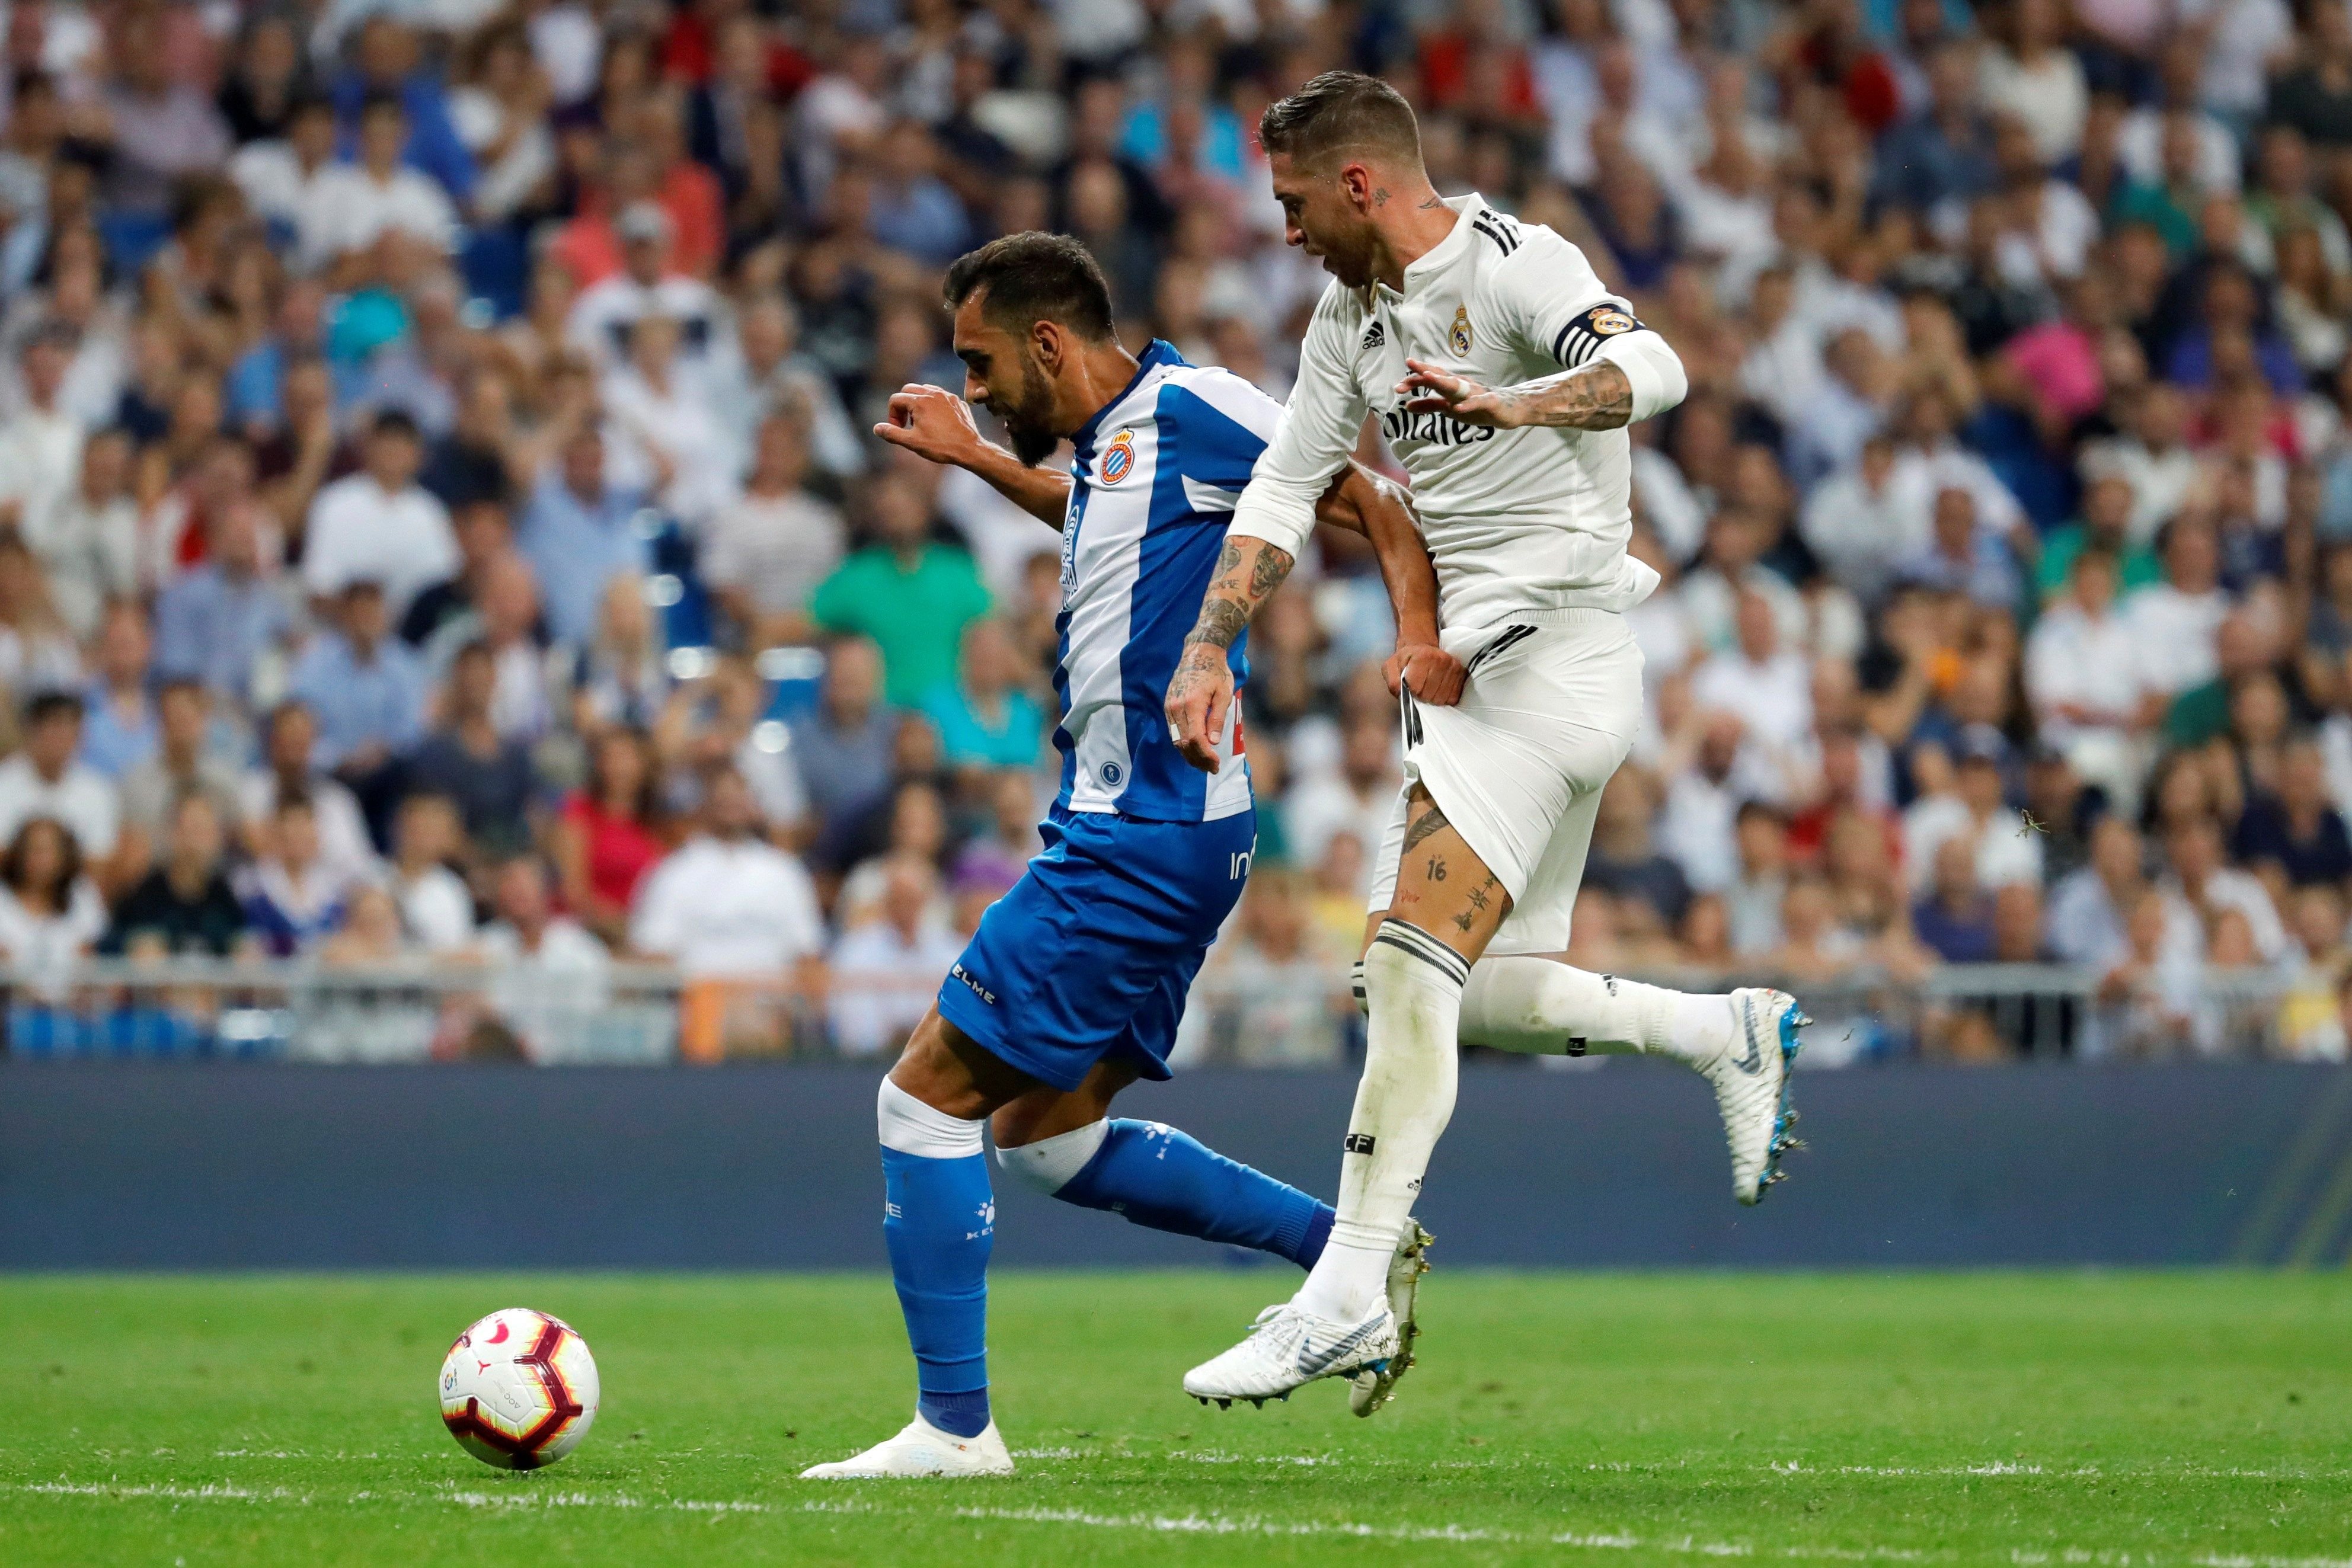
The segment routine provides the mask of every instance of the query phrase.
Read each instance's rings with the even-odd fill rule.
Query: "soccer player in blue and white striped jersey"
[[[1116,339],[1103,275],[1077,241],[1033,232],[993,241],[950,267],[946,288],[969,399],[1002,418],[1013,451],[982,441],[967,402],[938,387],[908,387],[877,435],[934,460],[968,468],[1063,535],[1059,659],[1061,787],[1028,873],[986,915],[878,1093],[888,1251],[919,1370],[918,1416],[903,1431],[856,1457],[804,1472],[817,1479],[1010,1473],[1013,1461],[991,1418],[984,1363],[985,1273],[995,1218],[982,1126],[992,1122],[1004,1171],[1058,1197],[1159,1228],[1270,1251],[1312,1269],[1329,1233],[1332,1208],[1159,1124],[1108,1118],[1111,1098],[1139,1078],[1162,1079],[1189,986],[1250,871],[1255,822],[1238,703],[1205,739],[1222,766],[1209,773],[1191,764],[1171,737],[1162,704],[1205,590],[1228,556],[1226,524],[1279,420],[1279,405],[1227,371],[1190,365],[1164,341],[1132,355]],[[1390,674],[1432,706],[1458,699],[1463,666],[1437,647],[1436,580],[1413,518],[1395,489],[1350,465],[1320,496],[1317,515],[1370,538],[1399,612],[1400,637]],[[1236,691],[1248,676],[1244,645],[1236,638],[1224,656]],[[1076,452],[1066,473],[1036,467],[1066,438]],[[1418,1269],[1419,1230],[1406,1228],[1398,1267]]]

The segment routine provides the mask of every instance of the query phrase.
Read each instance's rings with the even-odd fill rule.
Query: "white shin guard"
[[[1463,1041],[1526,1054],[1667,1054],[1693,1061],[1706,1061],[1730,1046],[1734,1022],[1727,997],[1691,996],[1611,975],[1596,975],[1542,956],[1496,955],[1483,957],[1473,970],[1461,1001],[1460,1030]]]
[[[1384,924],[1365,956],[1364,974],[1370,1017],[1366,1061],[1345,1145],[1338,1216],[1329,1242],[1297,1299],[1304,1308],[1337,1322],[1359,1322],[1381,1301],[1398,1238],[1418,1198],[1428,1161],[1452,1114],[1457,1090],[1457,1034],[1468,964],[1460,955],[1421,929],[1392,918]]]

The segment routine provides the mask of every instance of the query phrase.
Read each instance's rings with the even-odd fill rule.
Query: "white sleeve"
[[[639,888],[630,914],[628,939],[630,946],[640,952],[676,957],[683,946],[672,891],[676,880],[674,857],[654,867]]]
[[[1355,449],[1368,404],[1351,362],[1357,347],[1347,309],[1348,294],[1336,283],[1327,289],[1304,338],[1298,377],[1272,442],[1255,466],[1228,529],[1229,536],[1265,538],[1297,559],[1314,526],[1316,504]]]
[[[1625,372],[1633,392],[1633,421],[1647,419],[1676,406],[1687,392],[1687,378],[1678,356],[1664,339],[1640,320],[1629,302],[1607,290],[1580,249],[1547,228],[1527,227],[1523,243],[1492,273],[1488,286],[1491,301],[1519,339],[1521,350],[1530,361],[1576,371],[1606,359]]]
[[[796,859],[778,852],[784,873],[780,905],[797,958],[823,955],[828,946],[826,928],[812,880]]]
[[[307,519],[306,548],[301,569],[302,586],[313,596],[325,596],[340,590],[345,567],[339,555],[343,545],[341,521],[343,493],[331,486],[320,491],[313,500]]]
[[[1688,392],[1687,376],[1677,354],[1660,334],[1644,327],[1607,342],[1598,356],[1618,365],[1626,374],[1633,394],[1632,422],[1640,422],[1676,407]]]

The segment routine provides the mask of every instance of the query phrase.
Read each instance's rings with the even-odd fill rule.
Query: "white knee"
[[[898,1152],[929,1158],[952,1159],[979,1155],[982,1150],[982,1123],[953,1117],[918,1100],[885,1077],[877,1092],[877,1134],[882,1146]]]
[[[1006,1175],[1048,1196],[1055,1194],[1090,1163],[1105,1144],[1110,1125],[1106,1118],[1068,1132],[1016,1147],[998,1146],[995,1162]]]

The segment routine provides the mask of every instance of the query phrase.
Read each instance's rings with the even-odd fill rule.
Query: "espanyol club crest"
[[[1449,339],[1450,346],[1456,356],[1467,356],[1473,345],[1473,329],[1465,305],[1458,308],[1450,329]]]
[[[1132,429],[1122,429],[1115,434],[1100,460],[1099,470],[1101,483],[1107,486],[1116,486],[1126,478],[1133,470],[1136,461]]]

